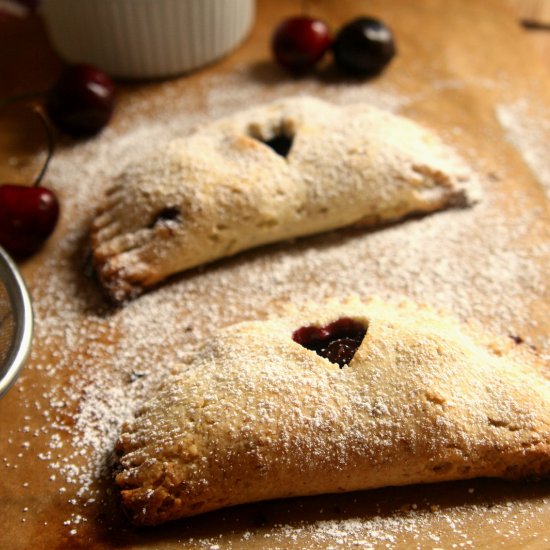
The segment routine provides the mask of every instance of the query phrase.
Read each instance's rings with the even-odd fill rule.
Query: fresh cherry
[[[360,17],[347,24],[340,30],[335,39],[332,47],[335,61],[338,67],[347,72],[361,76],[376,75],[388,64],[395,54],[396,50],[392,31],[381,21],[370,17]]]
[[[272,51],[277,62],[289,71],[296,73],[303,73],[312,68],[324,55],[331,45],[331,35],[328,27],[322,20],[303,15],[284,20],[276,29],[272,38]]]
[[[40,119],[46,130],[48,138],[48,155],[42,169],[33,186],[28,186],[9,184],[0,184],[0,245],[15,257],[26,257],[34,253],[52,233],[56,225],[59,214],[59,203],[54,193],[50,190],[39,185],[47,169],[50,160],[53,154],[53,140],[51,130],[44,115],[37,109]]]
[[[46,105],[46,110],[52,121],[59,129],[74,137],[87,137],[98,133],[110,121],[114,108],[115,86],[109,76],[93,66],[80,64],[66,67],[62,74],[48,94]]]
[[[350,363],[357,349],[361,343],[366,333],[366,330],[363,324],[350,318],[345,317],[337,320],[323,327],[319,327],[312,325],[299,328],[292,335],[293,340],[306,348],[316,352],[319,355],[326,358],[333,363],[338,364],[341,368]]]

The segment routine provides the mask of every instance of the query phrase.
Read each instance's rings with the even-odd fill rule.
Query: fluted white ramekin
[[[252,25],[255,13],[255,0],[42,0],[42,11],[53,45],[64,60],[71,63],[89,63],[97,66],[114,77],[127,78],[154,78],[170,76],[193,70],[216,60],[233,50],[246,36]]]

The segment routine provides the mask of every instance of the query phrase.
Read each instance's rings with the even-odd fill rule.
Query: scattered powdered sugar
[[[120,309],[109,309],[92,277],[86,275],[88,226],[112,178],[128,162],[135,162],[152,148],[190,131],[197,124],[238,110],[244,106],[299,92],[341,102],[367,101],[397,111],[410,101],[382,85],[371,87],[289,82],[274,91],[268,80],[242,87],[246,70],[203,81],[205,107],[199,111],[186,105],[186,96],[165,85],[148,103],[147,112],[139,99],[122,107],[123,128],[107,128],[101,138],[60,148],[44,183],[59,192],[62,205],[61,241],[45,250],[43,264],[30,282],[36,318],[33,360],[17,385],[23,401],[28,388],[44,397],[24,403],[30,414],[43,420],[33,434],[28,424],[19,429],[46,442],[25,449],[47,464],[53,481],[75,510],[65,521],[72,535],[87,521],[86,507],[108,498],[112,452],[122,424],[168,374],[217,328],[237,321],[264,317],[285,301],[302,302],[349,295],[394,297],[403,296],[446,309],[463,318],[482,318],[493,331],[523,335],[535,323],[525,305],[545,298],[547,274],[542,265],[550,254],[549,244],[539,244],[527,251],[520,243],[540,213],[535,208],[520,211],[512,224],[494,205],[499,187],[487,181],[484,200],[471,209],[448,211],[373,231],[350,229],[262,248],[183,274]],[[402,516],[283,525],[273,530],[273,540],[290,540],[305,530],[321,547],[354,545],[366,548],[395,543],[402,532],[421,530],[428,514],[412,513]],[[501,107],[498,115],[522,152],[516,125],[517,109]],[[220,541],[203,539],[204,547],[216,547]],[[547,342],[534,341],[545,352]]]
[[[394,548],[406,534],[409,548],[426,548],[425,537],[433,543],[433,548],[438,548],[441,536],[432,530],[425,536],[422,531],[431,527],[434,523],[442,525],[442,530],[449,529],[457,535],[457,542],[448,547],[461,548],[476,547],[475,541],[461,527],[466,517],[474,517],[486,528],[493,530],[505,539],[515,533],[514,520],[517,520],[510,502],[502,504],[498,504],[489,508],[474,504],[469,504],[454,506],[451,511],[443,509],[436,505],[427,505],[420,508],[415,504],[402,506],[400,510],[391,515],[374,515],[367,519],[360,517],[352,517],[341,520],[321,520],[298,527],[279,526],[279,534],[290,537],[297,530],[307,535],[320,547],[362,548],[366,549],[383,548]]]
[[[413,98],[403,96],[393,89],[388,81],[379,86],[343,85],[341,82],[319,81],[318,77],[282,80],[270,69],[266,73],[257,78],[250,74],[251,69],[246,66],[241,66],[229,74],[214,77],[205,82],[204,91],[208,113],[213,118],[218,118],[235,111],[235,96],[226,90],[238,90],[239,99],[238,108],[242,108],[260,102],[264,102],[297,95],[312,95],[330,100],[339,105],[346,105],[352,103],[365,102],[377,107],[391,111],[396,111],[411,102]]]
[[[550,198],[550,156],[548,152],[548,141],[550,137],[550,111],[546,108],[538,109],[537,116],[533,116],[532,107],[527,99],[523,98],[510,104],[503,104],[496,107],[497,118],[505,130],[507,139],[513,144],[520,153],[526,163],[545,190],[546,194]]]
[[[509,547],[525,529],[525,523],[532,513],[509,500],[489,505],[475,503],[457,504],[450,508],[443,507],[424,500],[419,503],[406,503],[389,514],[379,508],[367,517],[350,514],[340,510],[341,518],[334,518],[328,509],[321,508],[317,510],[318,519],[310,521],[293,521],[289,523],[275,523],[266,531],[252,529],[239,532],[238,538],[223,544],[222,548],[241,548],[252,542],[251,546],[269,549],[294,548],[330,549],[341,548],[356,548],[366,550],[382,548],[410,548],[416,550],[446,548],[458,549],[479,547],[478,541],[471,533],[473,523],[487,535],[487,540],[495,547]],[[220,547],[217,537],[190,539],[194,547],[211,550]],[[544,504],[535,507],[536,513],[543,514]],[[453,542],[449,542],[449,532],[454,534]],[[544,537],[543,542],[548,543],[548,539]],[[229,521],[233,518],[222,518]]]

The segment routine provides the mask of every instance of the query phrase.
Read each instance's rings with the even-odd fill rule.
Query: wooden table
[[[366,9],[391,24],[398,39],[399,55],[381,78],[369,81],[342,80],[328,65],[315,76],[294,81],[271,63],[268,46],[270,33],[278,20],[297,11],[296,1],[260,2],[254,31],[241,48],[221,62],[187,76],[164,82],[121,85],[116,115],[109,128],[94,140],[77,144],[59,135],[58,154],[44,183],[59,192],[63,210],[58,230],[40,253],[20,266],[33,296],[37,319],[33,355],[20,381],[0,403],[1,458],[0,495],[3,521],[0,548],[217,548],[390,547],[411,548],[516,547],[547,548],[549,544],[550,485],[546,482],[513,484],[495,480],[476,480],[423,487],[394,488],[346,495],[331,495],[236,507],[151,530],[133,530],[122,517],[109,475],[98,466],[98,456],[108,457],[121,420],[129,414],[132,403],[127,398],[153,367],[174,363],[210,326],[264,315],[293,294],[293,284],[312,300],[324,293],[368,292],[395,293],[449,307],[460,317],[475,316],[494,330],[513,331],[548,354],[550,283],[546,274],[550,265],[550,181],[544,146],[549,140],[550,78],[510,11],[499,0],[406,0],[361,2],[354,0],[312,3],[312,11],[336,27]],[[95,283],[85,273],[87,227],[108,180],[120,167],[113,151],[131,156],[133,146],[172,132],[189,131],[192,122],[291,93],[309,93],[339,102],[370,100],[430,126],[463,155],[479,175],[486,190],[482,205],[470,214],[462,214],[472,246],[480,246],[478,258],[465,246],[465,261],[480,264],[464,266],[464,277],[427,258],[408,236],[428,224],[455,220],[450,227],[461,240],[455,213],[440,214],[440,222],[421,220],[371,235],[345,232],[260,249],[183,276],[121,310],[110,310]],[[49,45],[40,18],[0,21],[0,98],[49,88],[62,65]],[[0,181],[30,182],[41,165],[44,145],[41,128],[23,104],[0,109]],[[387,272],[368,254],[377,240],[384,243],[400,257],[399,242],[410,244],[419,264],[405,257],[403,266],[392,264]],[[327,265],[327,277],[312,268],[344,247],[358,250],[358,256],[338,272]],[[366,272],[359,288],[347,288],[341,280],[359,281],[358,268]],[[479,233],[472,227],[470,215],[479,221]],[[441,288],[432,288],[424,281],[437,281]],[[444,261],[457,262],[442,251]],[[109,429],[99,438],[98,427]],[[153,320],[146,315],[153,304]]]
[[[531,43],[533,48],[542,59],[547,68],[550,70],[550,0],[505,0],[512,10],[514,14],[524,27],[526,37]]]

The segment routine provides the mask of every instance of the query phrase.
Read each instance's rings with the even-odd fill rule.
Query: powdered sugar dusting
[[[517,148],[526,163],[545,190],[546,194],[550,198],[550,157],[547,144],[550,137],[550,113],[546,107],[537,109],[535,117],[533,113],[533,106],[523,98],[509,104],[503,104],[496,107],[497,118],[505,130],[507,139]]]
[[[118,301],[135,296],[156,279],[259,245],[317,233],[361,221],[362,225],[382,224],[411,212],[428,212],[452,205],[477,202],[475,179],[461,160],[433,134],[407,120],[363,103],[339,107],[310,96],[289,98],[242,111],[231,117],[224,117],[183,139],[173,141],[124,172],[106,198],[104,208],[94,221],[91,233],[95,267],[103,284]],[[285,159],[264,144],[284,129],[293,135],[292,151]],[[170,225],[161,219],[168,211],[180,220]]]
[[[341,520],[321,520],[289,530],[287,526],[279,526],[279,534],[292,536],[297,531],[308,535],[320,547],[327,545],[334,547],[371,549],[378,548],[394,548],[405,535],[408,540],[408,548],[426,548],[426,542],[421,539],[423,529],[429,528],[435,523],[454,532],[457,536],[452,548],[467,548],[475,547],[475,542],[463,528],[464,517],[473,516],[487,529],[503,535],[505,539],[517,533],[517,517],[512,510],[510,503],[499,504],[490,508],[474,504],[455,506],[450,512],[428,503],[420,507],[416,504],[407,504],[394,514],[388,516],[375,514],[369,519],[358,517]],[[439,531],[429,531],[428,537],[434,548],[438,548],[442,538]]]
[[[544,299],[547,275],[542,263],[550,254],[549,244],[539,244],[527,252],[520,242],[541,213],[534,208],[517,212],[514,223],[505,220],[494,204],[498,194],[497,186],[486,185],[484,201],[472,209],[448,211],[372,232],[348,230],[267,247],[184,274],[121,309],[108,309],[95,282],[85,275],[87,235],[92,216],[113,176],[127,163],[148,152],[151,143],[159,144],[189,132],[198,123],[239,110],[244,103],[259,103],[299,91],[344,103],[362,100],[397,111],[411,101],[384,87],[334,86],[300,82],[272,92],[267,83],[248,87],[243,93],[242,76],[229,75],[204,81],[206,109],[198,111],[186,105],[186,99],[163,87],[146,112],[139,101],[122,107],[123,129],[107,128],[98,140],[64,146],[52,162],[45,184],[55,189],[61,197],[63,234],[58,246],[45,250],[43,266],[30,282],[36,317],[36,334],[32,362],[16,387],[24,401],[26,387],[43,385],[43,398],[24,404],[30,415],[44,419],[42,426],[33,433],[26,423],[21,429],[29,432],[29,446],[20,453],[34,453],[39,464],[46,464],[60,494],[75,510],[66,518],[67,530],[78,532],[89,519],[86,510],[108,496],[103,485],[110,480],[110,456],[121,425],[167,375],[216,327],[247,319],[262,318],[283,301],[301,302],[354,293],[364,297],[374,294],[390,297],[401,295],[450,310],[462,318],[481,317],[495,332],[525,335],[534,321],[522,305]],[[306,525],[284,524],[273,531],[274,547],[307,531],[321,547],[347,541],[365,547],[394,543],[400,533],[422,529],[426,516],[411,512],[407,515],[373,519],[351,518],[336,522],[313,521]],[[215,547],[220,541],[203,538],[199,543],[204,547]],[[506,509],[493,508],[490,514],[505,514]],[[533,342],[547,352],[548,342]],[[46,443],[33,444],[33,436]],[[487,506],[478,513],[486,518]],[[49,355],[38,350],[53,350]]]
[[[472,344],[456,321],[403,301],[398,307],[376,299],[366,304],[352,299],[306,307],[274,319],[236,324],[206,342],[192,362],[141,409],[138,417],[122,435],[119,447],[121,469],[116,481],[125,489],[122,498],[129,515],[139,524],[153,524],[219,506],[219,497],[227,505],[312,491],[323,493],[399,484],[408,471],[406,481],[443,479],[437,468],[418,471],[418,455],[453,465],[453,476],[466,464],[470,476],[500,475],[509,467],[529,469],[533,456],[529,441],[540,442],[545,434],[550,381],[526,372],[520,382],[512,374],[522,368],[505,351],[498,359],[481,346]],[[340,369],[313,351],[306,351],[289,337],[298,327],[313,323],[322,326],[347,314],[367,329],[368,336],[347,368]],[[513,424],[514,436],[494,432],[493,417],[500,426]],[[436,412],[425,409],[424,393],[441,406]],[[396,442],[405,442],[396,460]],[[543,450],[535,446],[535,461]],[[522,459],[517,458],[518,441]],[[498,449],[494,454],[484,449]]]

